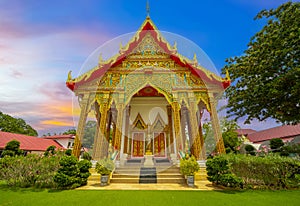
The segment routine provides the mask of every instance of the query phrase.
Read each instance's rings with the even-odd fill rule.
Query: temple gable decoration
[[[225,152],[219,125],[216,107],[218,98],[230,84],[230,79],[221,77],[199,65],[196,54],[192,60],[178,53],[176,43],[172,46],[166,41],[148,15],[140,28],[125,46],[121,45],[117,54],[105,60],[99,55],[98,63],[95,67],[75,78],[69,73],[66,83],[67,87],[82,99],[80,103],[81,109],[75,144],[75,148],[79,148],[82,141],[85,123],[89,111],[94,110],[98,126],[95,136],[93,151],[93,157],[96,161],[108,155],[108,140],[112,141],[115,150],[119,152],[119,159],[125,155],[131,158],[141,158],[146,154],[152,154],[156,157],[169,157],[185,150],[186,142],[191,152],[197,159],[206,159],[204,140],[201,127],[201,119],[200,110],[206,109],[210,113],[216,144],[216,149],[220,154]],[[164,122],[159,113],[154,122],[148,122],[144,119],[155,106],[161,109],[168,118],[168,122]],[[73,154],[79,156],[78,149],[74,149]],[[131,125],[130,118],[135,120]],[[137,113],[136,117],[130,116]]]

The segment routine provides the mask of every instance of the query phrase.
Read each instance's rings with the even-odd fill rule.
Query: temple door
[[[144,155],[144,133],[142,132],[135,132],[134,134],[133,132],[132,145],[132,156],[135,157],[143,157]]]
[[[165,140],[165,133],[154,133],[154,156],[157,157],[164,157],[166,156],[166,152],[165,147],[166,147]]]

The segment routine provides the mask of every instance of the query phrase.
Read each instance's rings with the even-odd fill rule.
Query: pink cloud
[[[19,78],[23,76],[23,73],[15,69],[10,69],[11,71],[11,77],[18,79]]]

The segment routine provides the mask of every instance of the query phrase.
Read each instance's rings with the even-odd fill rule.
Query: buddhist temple
[[[224,149],[216,107],[218,99],[230,84],[229,78],[223,78],[200,65],[196,56],[191,60],[178,52],[176,42],[173,46],[166,40],[148,15],[136,33],[125,46],[121,45],[117,54],[105,60],[99,55],[98,65],[74,79],[70,72],[66,83],[67,87],[78,97],[81,111],[78,125],[73,154],[79,156],[85,124],[90,111],[94,112],[97,123],[97,131],[95,135],[92,156],[94,160],[99,160],[113,152],[117,152],[116,160],[122,163],[131,159],[167,158],[175,162],[179,160],[185,152],[189,152],[199,160],[206,160],[206,155],[201,125],[202,114],[204,110],[208,111],[212,124],[217,153],[224,153]]]

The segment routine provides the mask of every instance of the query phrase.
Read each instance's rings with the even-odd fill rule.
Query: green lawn
[[[294,191],[244,191],[240,192],[236,191],[105,191],[101,190],[97,191],[91,190],[87,191],[77,190],[55,191],[47,190],[25,189],[13,189],[2,186],[0,188],[0,206],[13,205],[31,206],[38,205],[38,206],[45,205],[62,206],[76,205],[80,206],[87,205],[107,205],[111,206],[116,205],[120,205],[124,206],[128,205],[132,206],[139,205],[162,205],[169,206],[182,205],[187,206],[194,205],[213,206],[223,205],[235,206],[233,205],[244,206],[250,205],[253,206],[265,206],[269,205],[273,206],[277,205],[284,206],[300,205],[300,190]]]

